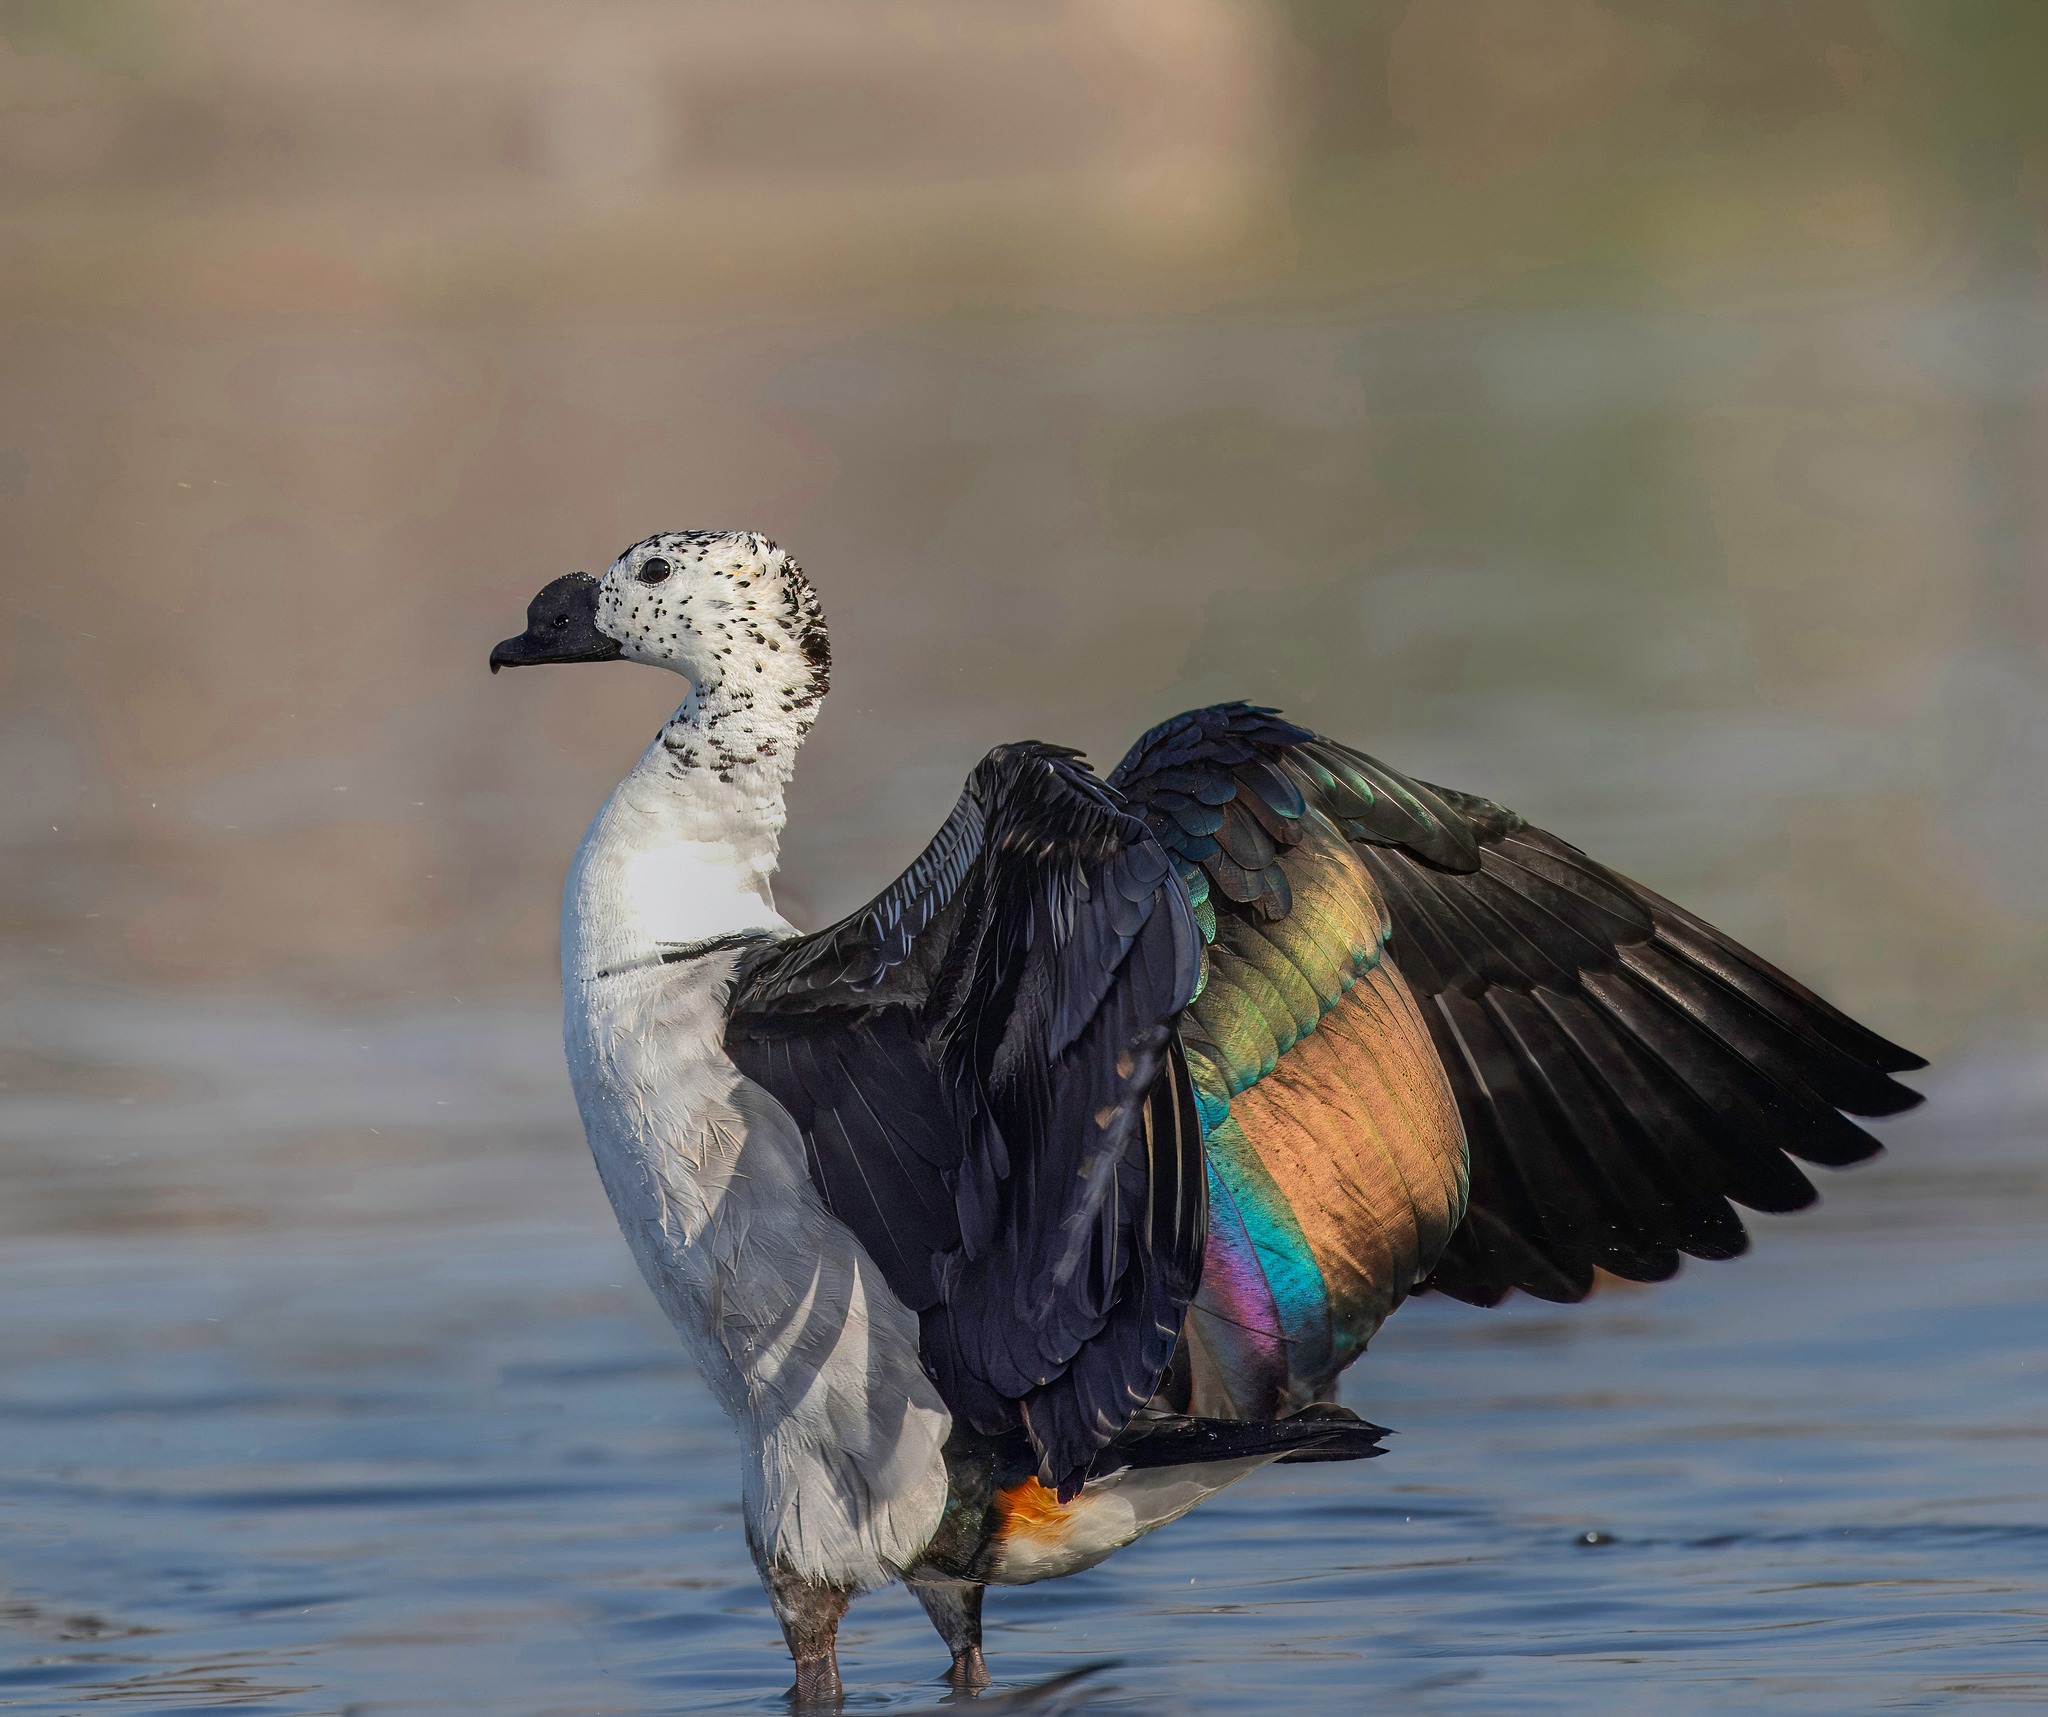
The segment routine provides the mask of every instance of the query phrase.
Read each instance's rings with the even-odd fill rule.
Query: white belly
[[[565,979],[565,1035],[571,1075],[596,1163],[626,1238],[652,1288],[741,1434],[745,1512],[752,1542],[798,1573],[843,1586],[871,1587],[909,1566],[937,1528],[947,1492],[941,1449],[951,1421],[919,1361],[918,1326],[850,1232],[826,1210],[806,1174],[801,1136],[781,1104],[735,1069],[723,1051],[724,1000],[737,951],[666,965],[643,965],[607,977]]]

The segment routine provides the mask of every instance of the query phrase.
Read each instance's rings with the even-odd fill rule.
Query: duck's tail
[[[1155,1413],[1142,1414],[1094,1459],[1086,1479],[1100,1479],[1127,1468],[1157,1468],[1255,1460],[1292,1463],[1358,1460],[1384,1454],[1383,1440],[1392,1433],[1335,1404],[1315,1404],[1286,1419],[1274,1421],[1237,1421]]]

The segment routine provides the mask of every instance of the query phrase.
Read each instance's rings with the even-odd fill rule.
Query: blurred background
[[[1939,1205],[1956,1134],[2017,1139],[1980,1203],[2042,1212],[2037,1053],[2048,986],[2048,296],[2048,10],[2033,0],[492,0],[6,0],[0,7],[0,722],[0,1231],[12,1235],[11,1387],[65,1446],[104,1419],[116,1468],[163,1400],[207,1401],[177,1472],[241,1450],[243,1399],[331,1402],[334,1356],[430,1392],[482,1338],[439,1271],[466,1245],[491,1316],[668,1364],[582,1154],[554,1039],[556,899],[576,835],[681,690],[628,668],[488,677],[484,657],[542,583],[666,527],[757,527],[804,561],[832,618],[836,689],[796,776],[781,900],[813,925],[864,900],[920,847],[987,746],[1025,736],[1083,744],[1105,769],[1142,727],[1194,702],[1248,696],[1432,779],[1495,796],[1715,919],[1937,1065],[1953,1099],[1901,1169],[1879,1228]],[[35,1662],[59,1662],[65,1604],[147,1610],[192,1544],[16,1567]],[[106,1697],[170,1698],[155,1661]],[[735,1639],[773,1630],[738,1596]]]

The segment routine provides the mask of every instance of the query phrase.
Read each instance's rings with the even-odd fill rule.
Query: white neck
[[[787,935],[792,929],[773,904],[771,882],[778,866],[780,833],[786,820],[784,792],[815,704],[792,710],[784,687],[696,687],[594,818],[571,865],[563,903],[562,952],[564,984],[573,987],[608,973],[654,964],[664,952],[747,930]]]

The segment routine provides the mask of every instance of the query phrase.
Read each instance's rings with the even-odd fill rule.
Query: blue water
[[[27,1711],[548,1714],[782,1710],[788,1665],[741,1542],[731,1436],[632,1275],[573,1129],[545,1017],[509,1011],[355,1020],[85,996],[20,1017],[24,1062],[0,1096],[7,1145],[0,1309],[0,1708]],[[1401,1433],[1379,1462],[1268,1471],[1088,1575],[990,1596],[991,1710],[1516,1713],[1943,1710],[2048,1705],[2048,1085],[2024,1057],[1984,1054],[1944,1072],[1935,1109],[1889,1128],[1890,1158],[1825,1185],[1821,1212],[1762,1224],[1754,1256],[1567,1309],[1522,1302],[1487,1313],[1425,1298],[1402,1310],[1352,1377],[1347,1400]],[[943,1655],[916,1606],[894,1591],[858,1603],[842,1640],[850,1709],[936,1709]]]

